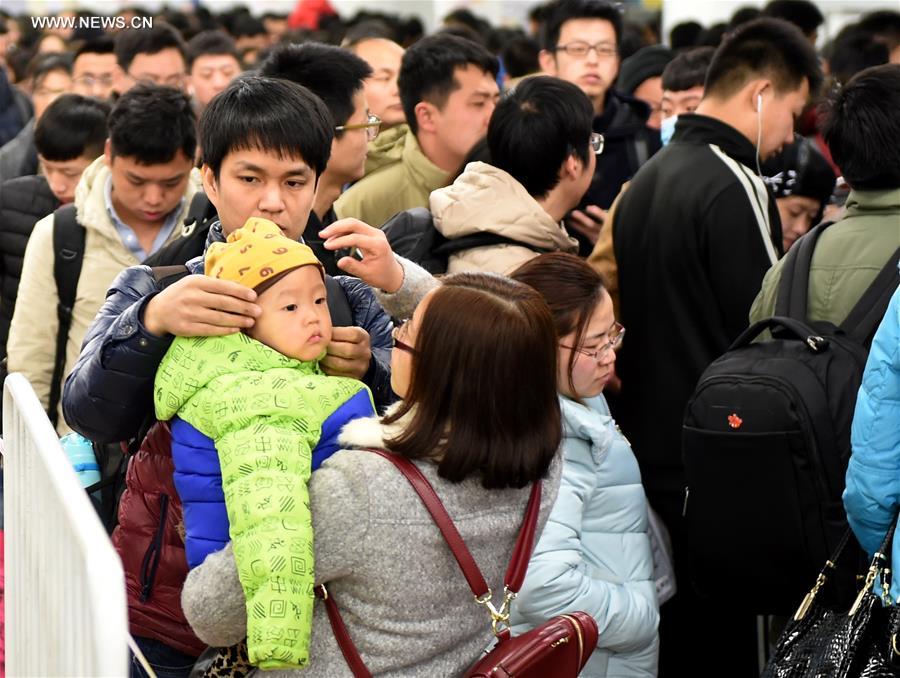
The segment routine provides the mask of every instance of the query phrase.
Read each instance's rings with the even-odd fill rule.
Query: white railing
[[[120,560],[64,452],[54,430],[29,382],[20,374],[13,374],[6,379],[3,398],[6,666],[7,676],[127,676],[129,661],[127,646],[128,628],[124,576]]]

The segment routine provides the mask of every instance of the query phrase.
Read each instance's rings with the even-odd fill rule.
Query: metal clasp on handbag
[[[830,569],[835,569],[834,563],[829,559],[819,574],[813,588],[807,593],[794,615],[793,619],[798,622],[805,616],[815,599],[821,588],[823,587],[827,580],[826,572]]]
[[[492,633],[497,637],[509,630],[510,604],[518,595],[507,587],[504,587],[504,599],[498,611],[492,603],[492,593],[490,587],[484,595],[475,597],[475,602],[486,607],[491,618]]]
[[[872,589],[875,579],[881,571],[885,569],[882,564],[886,562],[885,556],[880,552],[876,552],[867,573],[864,585],[857,596],[848,614],[849,617],[854,616],[862,602],[866,593]]]

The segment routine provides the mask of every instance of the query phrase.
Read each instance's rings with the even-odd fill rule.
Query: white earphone
[[[757,97],[757,113],[761,113],[762,103],[762,95],[760,92]]]

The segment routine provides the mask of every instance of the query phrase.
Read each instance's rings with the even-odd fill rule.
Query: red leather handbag
[[[561,678],[576,677],[590,657],[598,642],[598,627],[593,617],[584,612],[574,612],[554,617],[540,626],[519,636],[512,637],[509,628],[510,605],[523,583],[534,545],[541,494],[541,483],[534,483],[524,518],[505,577],[504,597],[499,609],[494,606],[490,589],[452,520],[428,480],[410,460],[384,450],[370,449],[393,463],[412,485],[443,535],[474,595],[476,604],[484,605],[489,614],[497,642],[464,673],[467,678],[543,678],[550,675]],[[337,642],[355,678],[367,678],[371,676],[346,629],[336,603],[329,595],[324,584],[316,588],[316,595],[323,599]]]

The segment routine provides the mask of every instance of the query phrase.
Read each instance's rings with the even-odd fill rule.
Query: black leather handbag
[[[773,655],[760,678],[881,678],[900,677],[900,644],[897,637],[900,630],[900,608],[889,604],[891,547],[895,527],[892,526],[871,563],[861,589],[849,611],[832,610],[824,601],[823,588],[829,585],[829,577],[844,550],[850,535],[848,530],[831,559],[826,562],[811,591],[807,594],[777,642]]]

